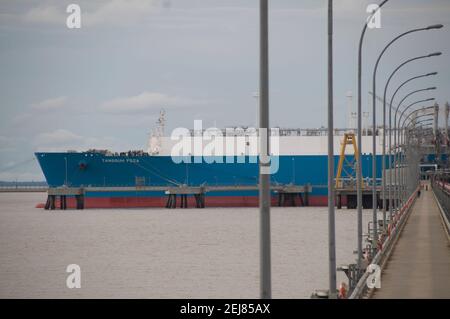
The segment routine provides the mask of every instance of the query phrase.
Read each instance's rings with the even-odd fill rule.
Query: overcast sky
[[[194,119],[202,119],[205,126],[255,125],[257,100],[252,96],[258,88],[258,0],[120,0],[90,1],[72,0],[9,1],[1,0],[0,5],[0,180],[42,180],[43,176],[33,158],[33,151],[102,148],[117,150],[145,149],[149,133],[161,108],[165,108],[168,131],[176,127],[192,127]],[[326,0],[279,0],[270,2],[270,97],[271,126],[311,128],[326,126]],[[409,77],[435,71],[441,72],[437,77],[418,80],[407,87],[400,96],[412,90],[437,85],[438,92],[418,94],[416,99],[435,97],[441,105],[449,99],[450,77],[450,0],[391,0],[382,11],[382,28],[369,30],[364,48],[364,108],[368,108],[369,74],[373,68],[375,57],[386,43],[395,36],[410,29],[440,23],[447,25],[444,30],[420,32],[403,39],[391,48],[381,62],[379,74],[379,96],[387,75],[405,59],[438,51],[444,52],[444,56],[415,62],[399,73],[392,83],[393,88]],[[367,15],[365,7],[376,0],[336,0],[335,5],[335,126],[344,127],[347,123],[347,91],[356,92],[356,66],[359,35]],[[68,29],[66,25],[66,8],[72,2],[81,6],[82,29]]]

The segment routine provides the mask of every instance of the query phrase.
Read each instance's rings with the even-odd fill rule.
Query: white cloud
[[[36,136],[33,141],[34,148],[38,151],[65,151],[69,150],[84,151],[90,149],[106,149],[117,150],[119,142],[115,139],[110,137],[85,137],[64,129],[58,129],[54,131],[42,133]]]
[[[36,110],[44,111],[51,110],[59,109],[65,106],[67,101],[67,97],[61,96],[63,97],[58,97],[49,99],[36,103],[32,104],[31,107]]]
[[[204,105],[206,101],[197,100],[188,98],[184,98],[153,92],[144,92],[136,96],[117,98],[105,102],[100,106],[101,110],[108,112],[115,113],[145,112],[150,111],[156,111],[165,108],[184,107]]]

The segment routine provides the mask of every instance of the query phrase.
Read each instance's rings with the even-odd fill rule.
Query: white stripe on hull
[[[276,142],[272,136],[271,142],[272,148],[270,152],[281,155],[327,155],[327,136],[280,136]],[[224,137],[223,139],[222,147],[217,147],[214,154],[220,156],[226,155],[231,156],[247,155],[252,156],[257,155],[257,140],[242,139],[238,141],[239,137]],[[187,151],[184,155],[203,156],[205,151],[205,147],[213,141],[199,137],[201,144],[200,148],[194,146],[193,140],[185,142],[184,146]],[[180,140],[173,140],[169,137],[161,137],[161,151],[156,155],[163,156],[168,156],[172,155],[172,151],[180,147]],[[363,136],[362,145],[362,154],[372,154],[372,136]],[[335,155],[339,155],[340,153],[343,136],[334,136],[334,151]],[[376,136],[376,151],[379,156],[382,151],[382,136]],[[349,145],[346,149],[346,154],[350,155],[353,154],[353,147]],[[227,144],[230,148],[227,153]],[[235,146],[240,143],[240,147]],[[182,155],[178,153],[175,155]]]

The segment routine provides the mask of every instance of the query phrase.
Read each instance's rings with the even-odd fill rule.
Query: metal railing
[[[328,129],[324,127],[320,128],[307,129],[291,128],[284,128],[276,127],[270,129],[270,134],[278,136],[328,136]],[[245,126],[239,127],[231,127],[226,129],[218,128],[215,131],[225,136],[251,136],[257,133],[257,129],[256,128]],[[344,136],[344,134],[350,131],[355,131],[355,128],[337,128],[333,130],[333,136]],[[204,129],[199,130],[189,129],[190,136],[202,136],[206,130]],[[368,128],[363,131],[363,136],[373,136],[373,128]],[[378,127],[375,131],[376,136],[380,136],[382,132],[382,128]]]
[[[433,179],[431,183],[432,190],[438,202],[440,210],[442,215],[443,223],[446,227],[447,235],[450,235],[450,184],[444,182],[440,182]]]
[[[48,186],[35,186],[29,185],[25,186],[17,185],[12,185],[10,186],[0,186],[0,193],[22,192],[45,192],[48,190]]]
[[[395,215],[391,225],[392,226],[385,237],[379,241],[376,253],[370,260],[370,264],[379,265],[382,270],[391,253],[393,248],[399,237],[409,215],[411,209],[417,197],[418,187],[408,199],[403,207],[402,206],[396,215]],[[363,274],[350,294],[349,299],[359,299],[366,295],[370,290],[367,285],[367,281],[371,273],[368,269]]]
[[[341,177],[339,183],[338,188],[343,188],[356,187],[356,178],[346,177]],[[373,185],[373,179],[368,177],[364,177],[362,180],[362,187],[372,187]],[[378,187],[382,185],[382,178],[376,178],[376,186]],[[336,183],[336,179],[334,179],[334,183]]]

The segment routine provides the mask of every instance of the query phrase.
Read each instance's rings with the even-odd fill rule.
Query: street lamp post
[[[389,107],[389,142],[388,153],[389,171],[389,175],[390,185],[388,190],[389,204],[389,216],[390,216],[389,220],[392,221],[393,213],[393,201],[392,184],[393,176],[392,171],[393,173],[392,164],[392,108],[393,102],[395,97],[402,87],[414,80],[426,77],[433,76],[438,74],[437,72],[428,73],[410,78],[402,83],[395,91],[390,100]],[[387,83],[384,91],[387,93]]]
[[[334,184],[334,136],[333,132],[334,128],[333,117],[333,0],[328,0],[328,231],[329,253],[329,299],[336,299],[336,258],[335,235],[335,212],[334,203],[335,199]]]
[[[426,99],[414,102],[410,104],[402,110],[397,124],[397,119],[395,119],[394,124],[394,131],[396,134],[394,137],[394,145],[396,145],[396,150],[394,153],[394,167],[395,171],[394,176],[395,176],[396,194],[396,200],[399,201],[398,205],[402,204],[400,190],[397,184],[399,184],[401,180],[400,179],[400,167],[397,166],[401,164],[400,163],[399,157],[403,155],[398,151],[399,145],[397,147],[397,134],[398,136],[398,141],[400,145],[400,139],[403,135],[402,135],[400,130],[402,127],[400,124],[403,116],[408,109],[417,104],[435,100],[434,98]],[[399,104],[397,108],[397,111],[405,99],[414,94],[418,92],[426,91],[431,90],[435,90],[437,87],[430,87],[432,88],[423,89],[414,91],[407,95]],[[399,130],[397,133],[397,126]],[[401,141],[404,141],[403,137]]]
[[[362,133],[361,129],[362,123],[362,55],[362,51],[365,34],[367,30],[368,23],[371,19],[389,0],[384,0],[379,4],[377,9],[376,9],[365,23],[360,36],[358,52],[358,87],[357,120],[357,155],[358,159],[357,164],[357,246],[358,256],[357,260],[358,270],[358,276],[362,269],[362,242],[363,238],[362,225],[362,165],[361,161]]]
[[[259,163],[260,167],[259,178],[259,196],[260,218],[260,295],[262,299],[271,299],[271,249],[270,226],[270,176],[268,172],[270,165],[267,161],[261,159],[267,159],[269,152],[269,74],[268,39],[268,0],[260,0],[260,79],[259,120],[260,150]]]
[[[399,35],[389,42],[380,53],[374,67],[372,84],[373,84],[372,112],[373,124],[373,129],[376,130],[376,77],[379,64],[384,54],[391,45],[401,38],[409,34],[417,32],[435,29],[439,29],[444,26],[440,24],[438,25],[433,25],[423,28],[418,28],[410,30]],[[373,239],[375,244],[377,240],[377,201],[376,180],[376,134],[373,134],[372,139],[373,146],[372,163],[372,178],[373,182],[372,197],[373,210],[374,229]],[[382,159],[382,163],[383,179],[382,183],[383,211],[383,227],[386,227],[386,180],[385,176],[386,170],[385,155],[386,143],[385,139],[386,125],[386,101],[383,99],[383,136]]]
[[[411,131],[407,131],[407,128],[403,127],[401,129],[405,131],[405,142],[402,147],[404,148],[403,154],[401,157],[401,161],[403,168],[403,172],[401,182],[402,190],[404,190],[401,195],[405,198],[407,198],[409,191],[413,189],[411,186],[414,182],[413,178],[414,170],[417,166],[419,157],[416,153],[413,148],[418,146],[413,139],[413,135]]]
[[[433,57],[441,55],[441,52],[436,52],[431,54],[415,57],[407,60],[399,65],[390,75],[387,81],[385,86],[383,98],[384,104],[383,108],[386,108],[385,107],[387,92],[389,85],[392,79],[397,72],[406,65],[414,61],[431,57]],[[391,99],[391,106],[389,109],[389,128],[390,134],[391,136],[392,128],[392,122],[391,124],[392,116],[392,105],[393,99]],[[389,206],[393,207],[389,210],[392,218],[392,212],[394,204]],[[397,114],[398,111],[398,106],[395,115],[395,122]],[[396,94],[399,91],[397,90]],[[394,138],[395,140],[395,135]],[[392,142],[391,140],[390,143]]]
[[[420,117],[429,116],[432,114],[426,114],[412,118],[408,124],[406,124],[407,120],[413,115],[418,113],[420,111],[432,108],[434,107],[430,107],[426,108],[418,109],[412,112],[406,117],[401,126],[402,136],[402,140],[401,144],[404,149],[403,154],[400,160],[402,166],[404,167],[401,176],[402,190],[403,188],[402,196],[405,201],[411,193],[415,188],[410,186],[415,181],[415,187],[418,180],[418,174],[414,174],[415,169],[419,162],[417,159],[419,156],[410,150],[408,146],[412,146],[411,144],[406,142],[412,137],[412,133],[416,130],[417,131],[416,136],[418,138],[417,132],[419,134],[418,127],[419,122],[412,123],[413,121]],[[407,157],[406,152],[409,152],[410,156],[410,161],[408,161],[408,165],[406,165]],[[422,130],[428,126],[426,125],[421,125],[420,127]],[[413,124],[416,129],[407,129]],[[404,171],[408,166],[408,174]],[[406,134],[408,134],[409,138],[406,138]],[[411,180],[415,175],[415,180]],[[413,155],[415,160],[413,162]],[[425,120],[429,121],[430,119]]]
[[[432,113],[419,114],[420,111],[424,112],[428,110],[433,110],[434,106],[418,109],[414,111],[407,115],[402,124],[402,127],[407,128],[414,124],[416,128],[419,124],[421,128],[428,127],[434,123],[430,123],[430,121],[434,121],[434,112]],[[406,175],[404,170],[400,177],[404,185],[406,181]],[[404,201],[407,197],[406,190],[407,189],[403,188],[403,192],[402,197],[403,195]],[[402,140],[404,141],[404,137],[406,133],[406,129],[402,135]],[[401,160],[402,158],[406,160],[406,157],[400,157]],[[417,121],[422,118],[426,118],[419,121]],[[400,163],[403,163],[402,159]],[[404,163],[402,167],[405,167]],[[418,128],[415,129],[418,130]]]
[[[427,129],[431,128],[433,124],[434,118],[433,114],[427,113],[429,114],[415,115],[417,116],[411,118],[407,124],[404,123],[408,122],[406,118],[403,125],[403,127],[408,128],[413,125],[415,127],[410,129],[409,130],[410,133],[422,133],[422,134],[421,138],[425,137],[423,136]],[[403,174],[402,179],[404,185],[406,182],[406,174]],[[403,194],[403,198],[406,200],[407,199],[407,195],[406,188]],[[428,118],[418,121],[416,120],[423,117],[427,117]],[[403,162],[403,166],[405,167],[406,163]],[[419,139],[421,137],[417,137],[419,141]],[[403,159],[406,161],[406,158]]]
[[[405,117],[403,122],[403,126],[408,127],[415,121],[415,125],[428,122],[434,119],[434,114],[430,113],[419,114],[412,118],[413,115],[418,113],[421,111],[425,111],[433,108],[431,107],[424,107],[426,108],[421,108],[414,111],[409,114]],[[418,122],[417,119],[422,119]],[[429,118],[426,117],[431,117]],[[404,124],[407,123],[406,125]]]
[[[418,118],[431,116],[431,114],[423,114],[425,115],[420,115],[416,117],[413,119],[408,119],[410,120],[406,126],[404,127],[409,127],[412,123],[413,120],[416,120],[415,125],[420,125],[418,124],[424,125],[428,125],[430,121],[433,121],[433,118],[424,119],[419,121],[417,121]],[[405,122],[406,124],[406,120],[405,118]]]
[[[429,88],[417,90],[413,91],[405,96],[400,102],[397,107],[395,111],[394,120],[394,148],[396,148],[397,144],[397,115],[399,111],[399,109],[403,102],[409,97],[416,93],[437,89],[434,87],[430,88]],[[397,168],[395,164],[396,162],[396,152],[394,152],[394,184],[397,185]],[[398,201],[396,196],[395,204],[394,204],[397,209],[398,207]],[[395,192],[398,196],[398,193],[397,186]]]

